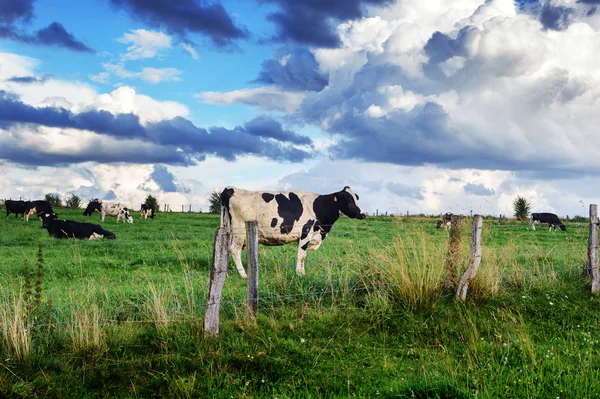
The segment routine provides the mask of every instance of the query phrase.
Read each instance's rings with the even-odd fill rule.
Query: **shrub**
[[[69,208],[73,209],[77,209],[80,207],[81,203],[81,198],[74,194],[70,194],[72,195],[66,200],[66,207]]]
[[[209,213],[213,213],[220,214],[221,210],[220,193],[216,190],[212,192],[210,197],[209,200],[210,205],[209,209]]]
[[[48,201],[53,208],[57,207],[61,207],[63,206],[62,201],[59,195],[54,193],[49,193],[45,195],[45,200]]]
[[[513,202],[513,207],[515,218],[519,220],[523,220],[528,219],[531,207],[531,204],[523,197],[517,196]]]

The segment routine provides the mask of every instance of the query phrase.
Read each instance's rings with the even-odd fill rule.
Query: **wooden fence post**
[[[219,331],[219,322],[220,304],[223,286],[226,277],[229,259],[229,245],[232,232],[224,227],[218,227],[215,233],[213,256],[213,261],[210,274],[207,305],[205,313],[204,328],[205,335],[217,336]]]
[[[591,280],[591,289],[592,293],[597,293],[600,289],[600,280],[598,264],[598,219],[597,204],[590,204],[590,219],[588,243],[588,259],[587,272]]]
[[[257,221],[248,221],[246,224],[247,262],[247,315],[255,319],[258,315],[258,273],[259,269],[258,258],[258,225]]]
[[[472,230],[472,234],[470,254],[469,265],[459,282],[455,298],[457,300],[466,300],[467,292],[470,284],[474,279],[481,261],[482,253],[481,239],[482,233],[482,215],[475,215],[473,219]]]
[[[452,215],[449,237],[448,246],[446,257],[446,270],[445,287],[448,289],[454,289],[456,286],[456,275],[459,261],[459,257],[461,237],[461,217],[458,215]]]

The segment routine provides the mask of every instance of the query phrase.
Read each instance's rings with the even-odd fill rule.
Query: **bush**
[[[519,220],[524,220],[528,219],[531,207],[531,204],[523,197],[517,196],[513,202],[513,207],[515,218]]]
[[[151,195],[148,195],[144,203],[153,209],[153,214],[155,215],[158,213],[159,209],[159,205],[156,198]]]
[[[57,194],[56,194],[49,193],[45,195],[45,200],[48,201],[53,208],[60,207],[62,207],[63,206],[62,201],[59,195]]]
[[[70,194],[72,195],[66,200],[66,207],[69,208],[73,209],[77,209],[80,207],[81,203],[81,198],[74,194]]]
[[[209,213],[220,214],[221,210],[220,193],[216,190],[212,192],[210,197],[209,200],[210,205],[209,209]]]

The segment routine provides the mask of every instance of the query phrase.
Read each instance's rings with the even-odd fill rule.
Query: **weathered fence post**
[[[590,204],[590,220],[588,244],[588,257],[587,272],[591,280],[591,289],[592,293],[597,293],[600,289],[600,280],[598,264],[598,219],[597,204]]]
[[[247,312],[246,310],[247,315],[253,318],[256,318],[258,314],[258,271],[259,267],[258,262],[258,225],[257,221],[246,221],[247,247]]]
[[[213,256],[213,261],[210,274],[207,305],[206,307],[204,325],[204,332],[208,335],[217,336],[219,331],[219,322],[220,304],[223,286],[226,277],[229,259],[229,244],[232,231],[223,227],[218,227],[215,233]]]
[[[448,246],[446,257],[446,272],[445,287],[448,289],[454,289],[456,286],[456,272],[458,267],[461,237],[461,217],[458,215],[452,215]]]
[[[472,234],[470,254],[469,264],[460,281],[457,289],[455,299],[465,301],[467,293],[470,284],[474,279],[481,261],[482,251],[481,241],[482,231],[482,215],[475,215],[473,219],[472,230]]]

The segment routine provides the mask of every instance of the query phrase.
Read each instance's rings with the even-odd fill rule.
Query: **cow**
[[[6,200],[5,202],[7,219],[9,217],[10,213],[15,213],[15,218],[17,218],[20,213],[23,219],[24,218],[25,208],[25,201],[19,200]]]
[[[298,243],[296,273],[302,276],[305,272],[304,261],[306,257],[307,249],[316,250],[327,236],[334,224],[342,213],[350,218],[363,219],[367,216],[361,209],[358,203],[358,196],[353,193],[347,185],[342,191],[324,195],[306,191],[250,191],[228,186],[220,194],[221,208],[221,226],[231,229],[232,235],[229,247],[238,272],[243,279],[247,277],[241,258],[241,252],[245,244],[246,235],[245,221],[258,221],[258,235],[259,243],[269,246],[281,245],[294,242]]]
[[[58,215],[54,213],[41,214],[42,226],[48,230],[49,235],[61,239],[73,238],[76,239],[89,239],[91,240],[100,238],[115,239],[116,237],[114,233],[105,230],[98,224],[75,222],[77,221],[58,220]]]
[[[129,209],[123,205],[119,203],[104,203],[100,200],[96,199],[91,201],[90,201],[87,207],[83,213],[84,216],[89,216],[95,212],[100,213],[101,217],[101,221],[104,221],[106,215],[111,216],[117,216],[117,224],[121,218],[125,221],[129,223],[133,223],[133,219],[129,212]]]
[[[550,213],[531,213],[531,220],[530,224],[533,230],[535,230],[535,224],[547,223],[549,227],[549,232],[553,229],[556,230],[556,226],[560,227],[562,231],[566,231],[566,227],[560,220],[556,214]]]
[[[44,200],[37,200],[35,201],[26,201],[24,205],[25,205],[24,221],[28,221],[30,216],[34,214],[41,215],[41,214],[52,213],[54,212],[51,205],[48,201]]]
[[[147,218],[154,219],[155,215],[153,207],[150,205],[144,203],[142,204],[141,205],[140,218],[149,219]]]
[[[451,222],[453,214],[448,212],[442,218],[437,221],[436,225],[436,229],[440,229],[443,225],[445,230],[451,229]]]

